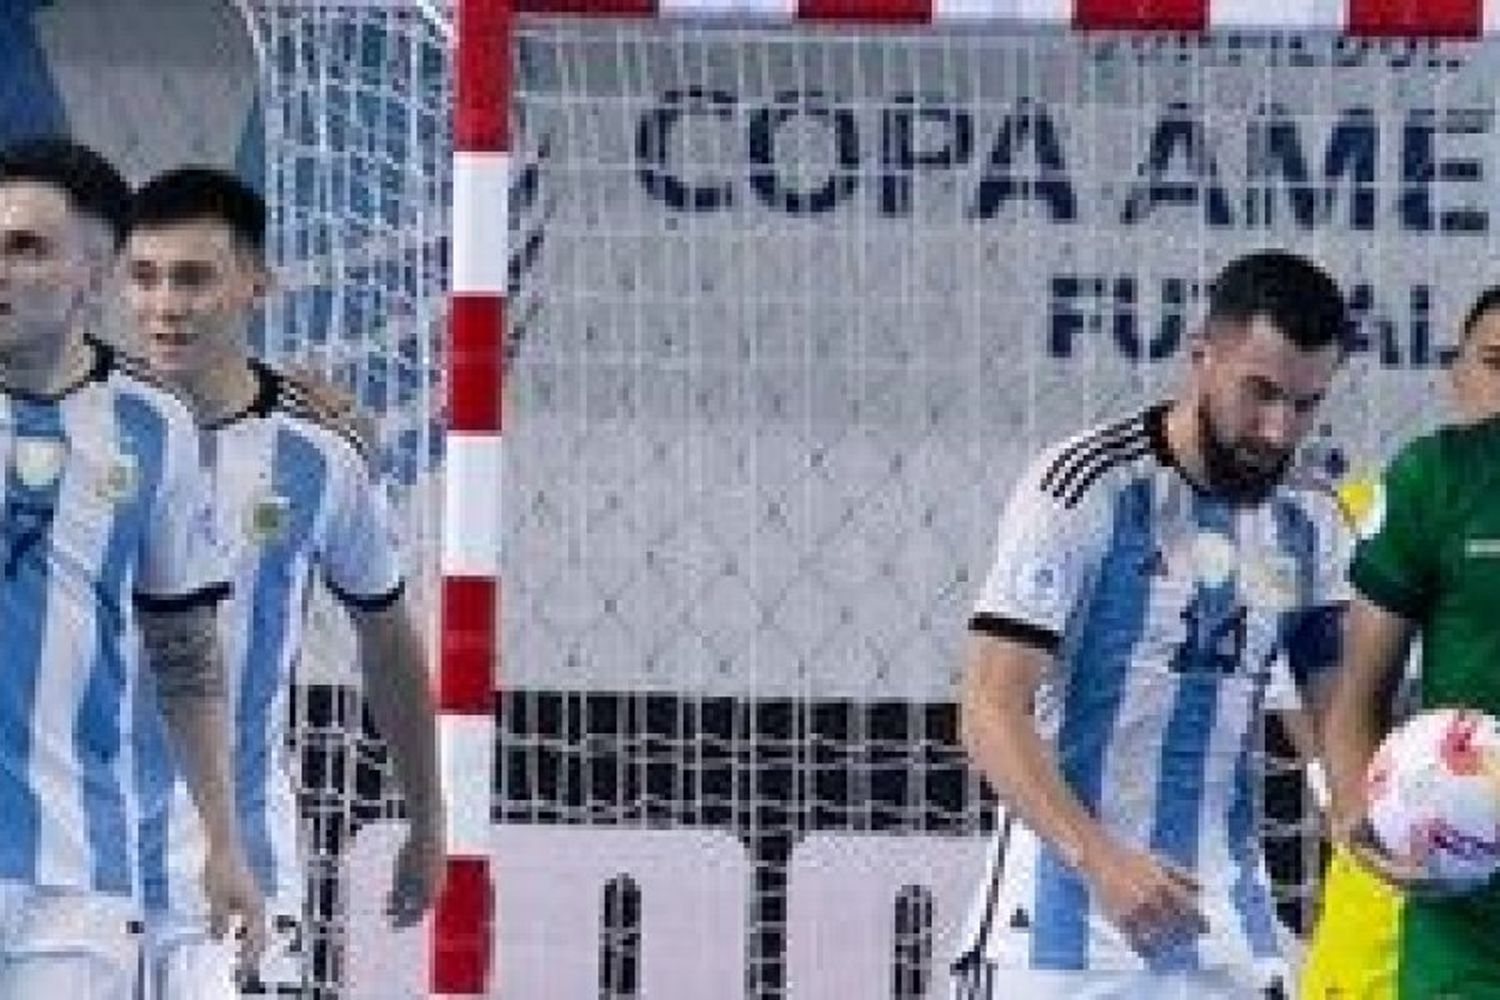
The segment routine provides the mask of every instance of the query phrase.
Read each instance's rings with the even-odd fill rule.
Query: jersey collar
[[[116,365],[116,349],[89,334],[84,340],[85,347],[91,354],[90,363],[86,371],[72,382],[52,393],[36,393],[14,389],[0,382],[0,394],[16,399],[42,403],[55,403],[94,382],[105,382]]]
[[[203,425],[205,430],[216,430],[252,417],[262,418],[270,415],[277,406],[281,393],[281,377],[270,368],[256,359],[250,359],[248,365],[256,386],[255,391],[250,401],[239,410]]]

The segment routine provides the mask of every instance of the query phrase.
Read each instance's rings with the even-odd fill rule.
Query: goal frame
[[[803,23],[903,27],[927,25],[1049,26],[1081,31],[1190,34],[1221,30],[1298,31],[1370,38],[1473,39],[1500,32],[1500,3],[1495,0],[1052,0],[455,0],[455,84],[451,284],[446,376],[448,415],[441,552],[440,669],[437,688],[442,721],[444,782],[450,808],[448,881],[433,928],[431,980],[434,996],[486,995],[493,967],[494,881],[488,787],[476,787],[472,775],[494,773],[494,713],[502,676],[499,642],[502,439],[510,170],[511,45],[516,21],[527,16],[684,19],[729,25]]]

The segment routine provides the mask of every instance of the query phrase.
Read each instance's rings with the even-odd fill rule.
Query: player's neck
[[[94,364],[94,352],[80,331],[66,328],[55,337],[36,338],[27,343],[13,345],[0,351],[0,383],[6,391],[16,394],[43,397],[55,396],[84,379]]]
[[[1165,435],[1167,447],[1178,470],[1198,489],[1207,489],[1208,477],[1204,458],[1200,426],[1194,407],[1188,402],[1177,400],[1172,403],[1168,410],[1165,421]]]
[[[196,419],[202,426],[221,422],[248,409],[258,392],[258,382],[247,357],[231,357],[206,367],[178,381],[178,385],[190,398]]]

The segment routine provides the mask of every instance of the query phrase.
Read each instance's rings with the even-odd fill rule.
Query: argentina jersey
[[[236,811],[248,863],[265,895],[296,912],[302,887],[295,790],[288,750],[289,689],[301,639],[309,586],[318,578],[348,607],[376,609],[391,605],[401,593],[402,581],[389,518],[367,460],[352,439],[326,423],[300,399],[296,387],[258,364],[253,370],[260,389],[245,412],[207,428],[208,468],[214,501],[214,534],[233,581],[232,596],[221,606],[220,619],[229,685]],[[205,910],[199,885],[205,845],[185,784],[175,778],[158,719],[142,744],[149,795],[141,837],[145,901],[149,909],[195,915]]]
[[[126,896],[134,893],[136,789],[132,748],[138,682],[143,666],[135,617],[140,606],[168,609],[223,598],[226,587],[210,541],[208,492],[199,462],[198,435],[185,404],[147,379],[130,359],[92,341],[93,363],[86,378],[53,398],[0,392],[0,455],[6,475],[0,535],[0,656],[6,680],[0,691],[0,879]]]
[[[1337,608],[1347,600],[1344,577],[1350,543],[1331,493],[1314,485],[1288,481],[1258,505],[1232,505],[1193,486],[1175,464],[1166,443],[1165,404],[1077,436],[1045,452],[1018,483],[1000,522],[996,554],[970,623],[973,630],[1055,650],[1050,670],[1041,680],[1034,710],[1039,733],[1053,751],[1067,785],[1091,815],[1122,843],[1145,849],[1196,874],[1209,932],[1143,956],[1093,904],[1087,884],[1059,853],[1016,820],[1003,821],[963,938],[962,952],[1001,967],[1047,970],[1189,971],[1221,967],[1264,968],[1268,979],[1282,970],[1269,881],[1260,851],[1255,753],[1269,680],[1289,658],[1302,674],[1310,662],[1325,665],[1337,654]]]

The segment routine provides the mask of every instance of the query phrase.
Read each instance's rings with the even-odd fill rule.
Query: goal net
[[[1174,390],[1208,278],[1234,254],[1275,244],[1311,254],[1345,283],[1360,340],[1303,460],[1340,472],[1377,467],[1401,441],[1443,414],[1441,366],[1467,302],[1490,280],[1495,47],[1480,43],[1350,39],[1321,33],[1093,34],[1042,25],[893,28],[523,17],[516,28],[504,535],[503,697],[499,737],[500,991],[519,996],[942,996],[953,930],[980,879],[992,810],[955,737],[959,644],[1007,487],[1039,446]],[[1318,851],[1296,774],[1282,777],[1270,753],[1266,841],[1285,923],[1305,927]]]
[[[439,3],[258,0],[241,5],[254,34],[260,70],[259,107],[264,136],[263,183],[270,214],[267,249],[276,280],[257,345],[266,357],[318,373],[353,396],[377,420],[379,461],[407,554],[407,592],[429,636],[436,633],[436,562],[442,434],[441,379],[448,281],[453,55],[450,24]],[[353,642],[343,611],[325,594],[313,601],[294,705],[312,909],[304,943],[310,955],[316,997],[353,996],[346,988],[351,911],[379,912],[389,885],[388,868],[379,866],[352,879],[346,872],[348,851],[360,828],[403,815],[385,752],[365,716]]]
[[[1354,40],[1321,33],[1083,34],[1043,25],[869,28],[523,18],[514,34],[504,504],[503,686],[493,796],[500,889],[497,995],[690,997],[941,996],[953,931],[979,878],[994,810],[958,747],[953,701],[960,639],[1007,485],[1039,445],[1173,390],[1207,277],[1236,252],[1282,244],[1320,259],[1346,284],[1361,338],[1305,459],[1337,471],[1370,469],[1441,414],[1441,364],[1462,310],[1487,280],[1495,49],[1485,43]],[[379,415],[385,467],[432,625],[454,63],[448,24],[432,4],[263,2],[245,4],[258,31],[272,253],[282,284],[262,335],[266,353],[320,369]],[[368,738],[347,636],[329,608],[320,616],[297,711],[316,909],[311,938],[319,990],[333,996],[344,984],[348,937],[349,909],[385,891],[339,875],[355,830],[401,813],[379,743]],[[1317,852],[1297,781],[1268,753],[1265,835],[1285,922],[1306,926]],[[386,996],[410,995],[393,967]]]

